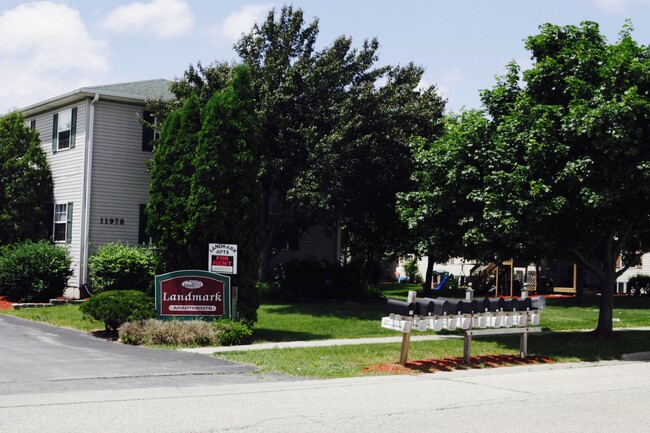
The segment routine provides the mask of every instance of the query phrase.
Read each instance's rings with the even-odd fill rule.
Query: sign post
[[[193,320],[197,319],[212,320],[224,317],[232,319],[230,277],[201,270],[182,270],[155,276],[155,304],[158,317],[163,320],[177,319],[182,320]]]

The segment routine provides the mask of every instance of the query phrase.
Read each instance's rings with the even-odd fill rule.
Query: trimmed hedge
[[[120,326],[126,322],[130,321],[147,319],[155,317],[154,299],[139,291],[129,290],[119,290],[115,291],[107,291],[96,295],[80,305],[80,309],[84,315],[87,315],[97,320],[104,322],[106,330],[111,331],[117,331]]]
[[[89,258],[90,277],[92,282],[92,292],[98,294],[105,291],[122,290],[137,290],[153,296],[155,275],[154,264],[154,257],[152,248],[141,246],[133,247],[117,242],[103,245]]]
[[[28,241],[20,244],[3,247],[0,256],[0,294],[8,297],[12,300],[18,302],[47,302],[51,299],[64,295],[69,279],[73,273],[71,266],[71,259],[66,248],[54,245],[48,241],[42,241],[36,242]]]

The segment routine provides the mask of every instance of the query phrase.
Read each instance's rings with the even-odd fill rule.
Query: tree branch
[[[592,264],[591,261],[586,258],[581,252],[574,248],[570,248],[569,253],[575,257],[576,261],[583,265],[586,268],[599,277],[603,281],[605,281],[605,274],[602,269],[600,269]]]

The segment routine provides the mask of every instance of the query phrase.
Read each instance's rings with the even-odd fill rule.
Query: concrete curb
[[[622,360],[627,361],[650,361],[650,352],[636,352],[638,353],[623,354],[621,358]]]

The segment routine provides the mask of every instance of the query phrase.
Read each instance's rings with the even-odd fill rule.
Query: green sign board
[[[231,294],[230,277],[202,270],[182,270],[155,276],[155,304],[158,317],[163,320],[175,319],[180,320],[212,320],[224,317],[230,319],[232,315],[231,306]]]

